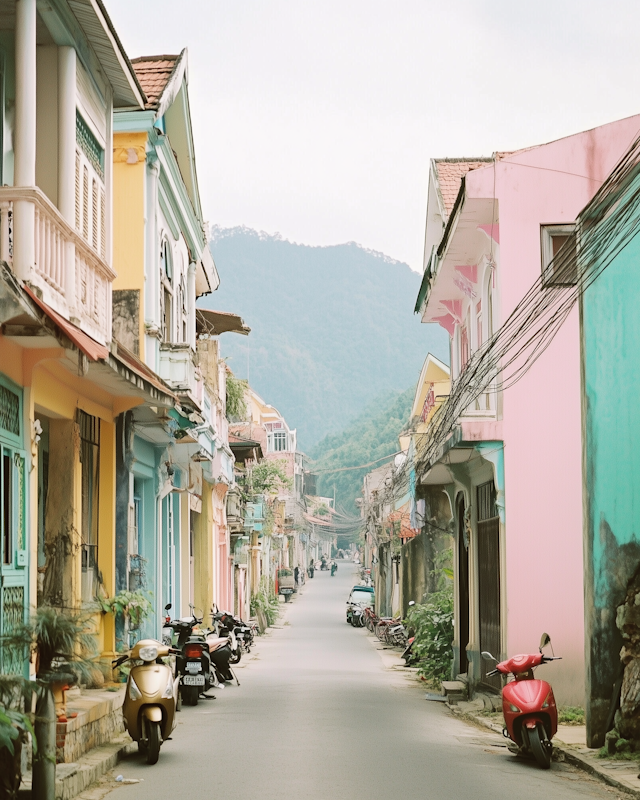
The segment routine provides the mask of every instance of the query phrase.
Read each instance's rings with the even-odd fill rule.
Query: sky
[[[189,48],[189,87],[200,191],[206,220],[224,227],[244,225],[301,243],[323,245],[354,241],[404,262],[421,272],[429,160],[434,157],[476,156],[538,144],[640,112],[640,59],[637,54],[640,4],[633,0],[539,0],[529,3],[502,0],[197,0],[104,0],[129,57],[177,52]]]

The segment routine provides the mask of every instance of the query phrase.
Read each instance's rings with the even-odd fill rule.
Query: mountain
[[[336,505],[350,514],[360,514],[354,502],[361,492],[364,474],[386,462],[381,460],[377,463],[362,469],[333,472],[325,470],[369,464],[397,452],[399,448],[398,435],[408,421],[415,390],[411,388],[401,393],[393,393],[373,403],[340,433],[327,436],[309,453],[312,459],[310,470],[318,475],[317,492],[319,496],[332,497],[335,489]]]
[[[247,338],[229,333],[221,338],[221,348],[232,370],[241,378],[248,378],[253,388],[268,402],[277,407],[298,434],[299,447],[306,451],[328,434],[339,431],[375,398],[417,382],[424,358],[429,351],[441,359],[449,359],[447,334],[436,325],[422,325],[413,311],[421,277],[404,264],[353,243],[313,248],[242,227],[227,229],[213,227],[210,245],[221,279],[220,289],[200,301],[200,306],[240,314],[253,331]]]

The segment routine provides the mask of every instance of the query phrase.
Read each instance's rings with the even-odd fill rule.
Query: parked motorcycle
[[[505,661],[498,663],[495,669],[487,673],[488,676],[498,674],[506,676],[513,675],[514,680],[506,683],[502,691],[503,712],[505,723],[505,735],[515,743],[518,754],[532,753],[541,768],[547,769],[550,767],[552,752],[552,738],[557,733],[558,721],[557,708],[552,688],[548,682],[534,678],[534,669],[540,665],[560,659],[560,657],[544,655],[542,650],[552,642],[547,632],[542,634],[538,653],[516,655]],[[483,650],[482,657],[497,662],[496,658],[489,652]]]
[[[364,607],[358,604],[354,604],[350,610],[350,622],[353,627],[364,627]]]
[[[171,666],[162,660],[172,654],[178,654],[177,650],[152,639],[140,640],[128,653],[111,662],[114,667],[130,661],[132,666],[128,677],[123,706],[124,725],[132,739],[138,743],[139,752],[145,755],[148,764],[154,764],[158,761],[160,749],[163,742],[169,739],[176,723],[175,715],[178,698],[179,676],[175,675]]]
[[[415,636],[408,638],[407,645],[401,656],[405,662],[405,666],[412,666],[418,662],[418,658],[413,651],[413,647],[415,640]]]
[[[168,625],[175,634],[177,639],[174,643],[179,653],[176,663],[177,671],[180,676],[180,692],[185,703],[194,706],[198,704],[200,695],[218,684],[204,633],[193,631],[202,621],[194,615],[190,618],[170,621]]]
[[[334,562],[332,562],[331,565],[331,576],[333,577],[337,571],[338,567],[338,565]]]
[[[238,618],[234,617],[230,612],[223,611],[221,612],[212,610],[212,620],[217,636],[221,638],[228,637],[231,654],[230,663],[237,664],[241,659],[241,648],[236,633],[237,628],[242,621]]]
[[[308,568],[308,574],[310,578],[313,578],[314,576],[315,567],[314,567],[313,563],[311,563]]]

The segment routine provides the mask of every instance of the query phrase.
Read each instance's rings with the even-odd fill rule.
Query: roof
[[[217,335],[226,332],[235,332],[244,335],[248,335],[251,330],[240,316],[229,312],[216,311],[202,308],[196,309],[196,332],[212,335]]]
[[[483,167],[493,160],[492,158],[461,158],[459,159],[434,159],[434,163],[437,173],[438,183],[439,189],[447,216],[451,213],[460,188],[462,178],[470,171],[479,167]]]
[[[177,55],[159,55],[134,58],[131,62],[139,82],[147,98],[145,109],[158,109],[162,95],[169,82],[181,55]]]
[[[96,341],[70,322],[65,319],[40,299],[37,296],[26,284],[22,287],[32,301],[41,309],[68,338],[74,344],[90,359],[93,361],[103,360],[108,358],[110,352],[108,348]]]
[[[113,90],[113,108],[140,108],[144,101],[140,86],[135,74],[131,68],[131,64],[105,7],[102,0],[68,0],[68,5],[79,23],[96,55]],[[50,9],[43,14],[51,13]]]
[[[140,377],[148,382],[158,390],[166,395],[170,396],[173,400],[177,400],[177,397],[155,372],[150,369],[140,358],[116,341],[116,357],[130,369]]]

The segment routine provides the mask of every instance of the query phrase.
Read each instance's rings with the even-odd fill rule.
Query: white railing
[[[78,326],[93,338],[105,344],[111,341],[111,290],[116,274],[102,257],[69,225],[49,199],[37,188],[1,187],[0,192],[0,259],[13,266],[13,202],[24,201],[33,203],[35,210],[34,245],[34,263],[26,280],[42,292],[42,300],[65,318]]]

